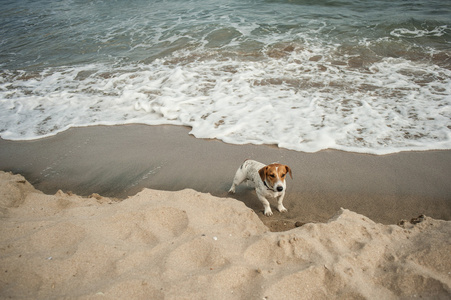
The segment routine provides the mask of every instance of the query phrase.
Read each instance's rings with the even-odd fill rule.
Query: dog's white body
[[[254,184],[258,198],[262,203],[264,207],[264,215],[269,216],[273,215],[268,199],[273,198],[277,199],[278,203],[277,209],[281,212],[286,212],[287,210],[283,205],[283,200],[285,195],[286,185],[285,179],[288,172],[292,176],[290,168],[286,165],[276,164],[265,165],[259,162],[252,160],[246,160],[239,168],[236,173],[231,187],[228,193],[235,193],[235,187],[245,181],[250,181]]]

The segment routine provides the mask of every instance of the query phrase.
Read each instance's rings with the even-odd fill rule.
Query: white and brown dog
[[[228,193],[235,193],[235,187],[245,181],[252,181],[255,187],[257,196],[264,206],[264,214],[269,217],[273,214],[267,199],[270,198],[274,198],[279,202],[277,207],[280,212],[286,212],[287,210],[283,205],[283,200],[285,195],[286,185],[285,177],[288,173],[292,179],[292,174],[291,170],[288,166],[276,163],[268,165],[265,165],[259,162],[252,160],[246,160],[239,168],[236,173],[231,187]]]

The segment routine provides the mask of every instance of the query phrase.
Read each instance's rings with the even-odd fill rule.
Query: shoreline
[[[96,193],[104,196],[123,199],[136,194],[144,188],[172,191],[190,189],[220,197],[230,197],[242,202],[255,211],[263,222],[274,232],[293,228],[295,222],[326,222],[342,207],[366,216],[375,221],[385,224],[395,224],[402,219],[408,219],[423,214],[438,219],[451,220],[451,150],[443,150],[419,152],[404,152],[380,156],[329,150],[313,153],[305,153],[264,145],[231,145],[218,140],[198,139],[188,134],[189,129],[181,126],[120,125],[73,128],[54,136],[32,141],[16,141],[0,140],[0,170],[21,174],[38,189],[47,194],[53,194],[60,189],[64,191],[86,196]],[[276,211],[272,217],[263,217],[261,205],[252,189],[245,186],[239,186],[235,195],[226,194],[236,170],[245,159],[254,159],[264,163],[279,162],[289,165],[293,171],[293,180],[288,179],[286,196],[284,203],[288,210],[285,215]]]

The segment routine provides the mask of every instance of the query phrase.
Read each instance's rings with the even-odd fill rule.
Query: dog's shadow
[[[243,184],[241,185],[236,187],[236,189],[235,193],[229,193],[228,191],[230,187],[230,186],[225,187],[224,192],[220,195],[221,197],[232,198],[242,202],[248,207],[252,209],[257,213],[261,211],[262,213],[263,211],[263,207],[256,194],[255,188],[251,186],[245,185],[247,184]]]

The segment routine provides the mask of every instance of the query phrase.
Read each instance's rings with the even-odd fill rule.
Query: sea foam
[[[350,67],[352,55],[341,55],[342,61],[336,61],[335,49],[312,45],[307,48],[302,45],[290,44],[267,50],[264,59],[255,60],[229,56],[218,56],[206,50],[198,53],[184,50],[176,51],[170,56],[145,64],[113,68],[109,65],[94,64],[77,67],[53,68],[34,74],[22,72],[3,72],[0,82],[1,134],[3,139],[20,140],[33,139],[56,134],[71,127],[139,123],[152,125],[171,124],[192,127],[191,134],[199,138],[216,138],[232,144],[272,144],[297,151],[314,152],[327,148],[367,153],[382,154],[411,150],[451,149],[450,119],[451,115],[451,71],[425,62],[414,62],[401,58],[384,58],[363,69]]]

